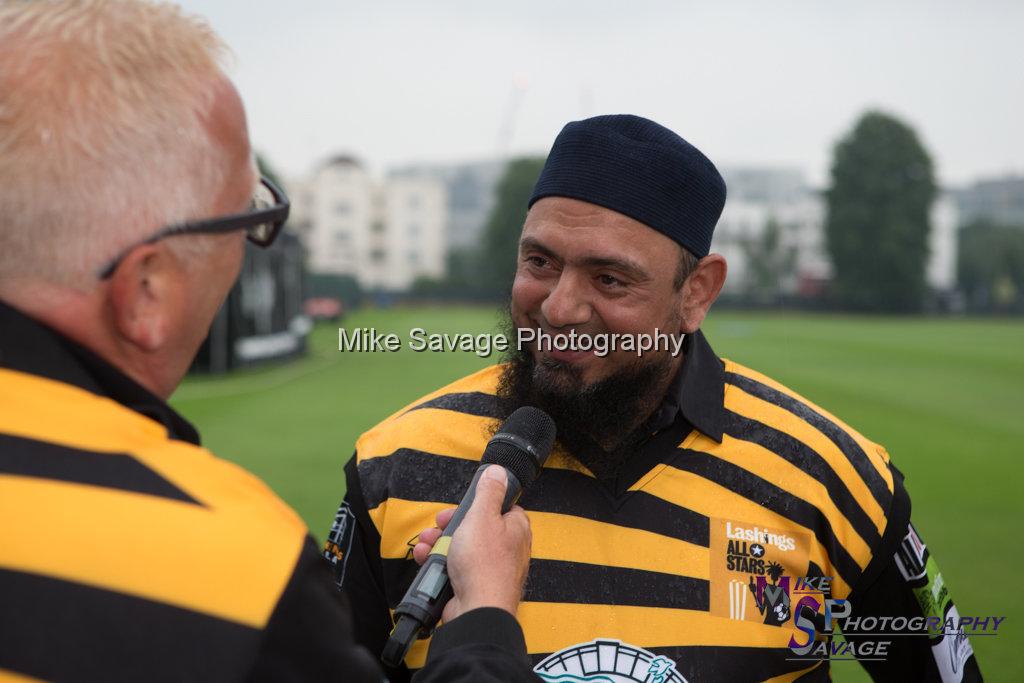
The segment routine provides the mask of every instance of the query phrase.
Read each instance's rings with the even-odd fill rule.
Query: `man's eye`
[[[543,257],[534,255],[535,256],[528,256],[525,260],[532,265],[539,267],[543,267],[548,264],[548,260]]]
[[[604,274],[598,276],[598,279],[601,284],[606,287],[616,287],[624,285],[622,281],[610,275]]]

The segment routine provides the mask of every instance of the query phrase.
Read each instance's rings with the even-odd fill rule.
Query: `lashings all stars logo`
[[[534,670],[541,679],[549,683],[576,683],[584,681],[590,683],[687,683],[686,679],[676,670],[674,661],[668,658],[618,640],[602,639],[574,645],[552,654],[535,666]]]
[[[809,562],[810,535],[796,530],[730,519],[712,518],[710,532],[710,547],[711,611],[713,615],[740,621],[751,621],[781,627],[792,620],[790,576],[804,576]]]

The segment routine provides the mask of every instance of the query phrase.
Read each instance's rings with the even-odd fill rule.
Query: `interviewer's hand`
[[[482,607],[498,607],[515,615],[521,598],[529,563],[532,536],[527,516],[522,508],[514,505],[507,514],[500,514],[507,484],[505,469],[492,464],[478,481],[473,504],[453,536],[448,555],[448,568],[454,595],[445,607],[442,617],[448,623],[465,612]],[[454,513],[454,508],[439,512],[436,518],[438,527],[424,530],[412,552],[416,561],[422,564]]]

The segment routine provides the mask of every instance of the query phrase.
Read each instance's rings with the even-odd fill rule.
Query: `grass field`
[[[886,447],[904,474],[913,500],[915,521],[936,558],[962,615],[1007,615],[999,636],[972,640],[988,680],[1024,680],[1024,666],[1009,645],[1022,635],[1016,620],[1024,615],[1024,600],[1014,587],[1024,556],[1016,525],[1024,523],[1024,492],[1020,491],[1024,451],[1024,321],[995,321],[852,317],[790,314],[714,312],[703,328],[717,353],[770,375],[824,407]],[[343,468],[358,434],[417,397],[495,361],[467,353],[338,353],[336,327],[320,326],[313,332],[310,356],[297,362],[235,374],[226,378],[189,378],[171,402],[200,428],[209,449],[256,472],[303,516],[316,536],[322,537],[344,492]],[[497,316],[489,309],[457,308],[362,310],[344,321],[347,328],[368,327],[397,332],[404,342],[411,327],[421,326],[429,332],[480,332],[492,330]],[[856,664],[834,664],[835,680],[861,680]]]

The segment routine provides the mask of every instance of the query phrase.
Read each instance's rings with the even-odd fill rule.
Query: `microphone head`
[[[501,426],[490,441],[481,460],[482,464],[498,464],[509,470],[524,487],[535,479],[550,453],[556,437],[556,425],[548,414],[536,407],[526,406],[515,410]]]

